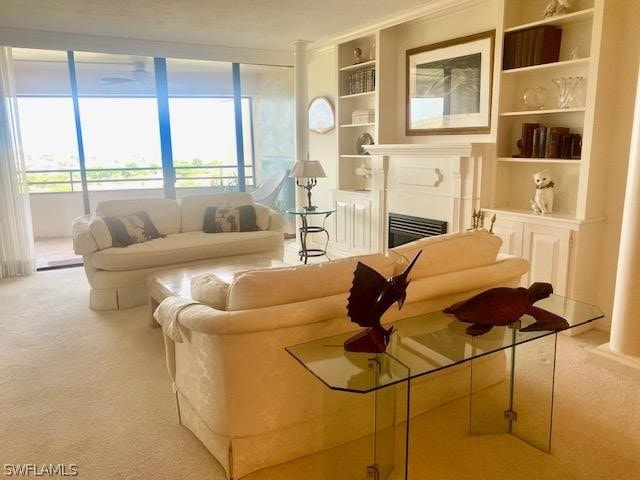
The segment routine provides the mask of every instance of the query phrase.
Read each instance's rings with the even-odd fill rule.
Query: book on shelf
[[[580,134],[570,133],[561,136],[561,143],[560,154],[559,158],[566,159],[579,159],[581,155],[582,138]]]
[[[507,32],[504,37],[503,58],[503,70],[507,70],[512,68],[515,63],[516,48],[514,36],[516,32]]]
[[[526,65],[529,66],[535,65],[534,60],[535,56],[536,44],[536,39],[537,29],[529,31],[529,45],[527,51],[527,58]]]
[[[547,127],[541,126],[534,130],[533,134],[532,153],[532,157],[537,158],[545,158],[545,152],[547,133]]]
[[[562,34],[562,29],[551,26],[542,26],[513,32],[509,32],[504,36],[503,51],[503,70],[531,66],[558,61]]]
[[[549,127],[535,123],[523,123],[521,126],[521,137],[518,141],[517,145],[520,150],[519,154],[512,155],[516,158],[540,158],[581,159],[582,135],[575,133],[571,133],[569,128],[565,127]]]
[[[525,31],[521,32],[522,36],[522,49],[520,61],[520,67],[524,67],[528,66],[528,54],[530,46],[530,29]]]
[[[347,90],[349,95],[354,94],[370,92],[375,90],[375,68],[365,68],[348,73],[348,87]]]
[[[540,125],[537,123],[523,123],[521,132],[522,132],[520,141],[518,142],[518,146],[520,149],[520,154],[514,156],[525,158],[531,158],[533,155],[533,140],[534,132]]]
[[[523,37],[522,32],[515,32],[514,38],[515,44],[515,50],[514,63],[511,68],[518,68],[522,66],[521,63],[522,54],[523,46]]]
[[[535,28],[535,39],[533,51],[533,61],[532,65],[536,65],[555,62],[559,61],[559,55],[562,33],[562,29],[550,26],[544,26]]]
[[[580,159],[581,157],[582,143],[582,136],[579,134],[574,134],[573,142],[572,143],[572,147],[571,158],[574,159]]]
[[[562,142],[562,136],[569,134],[569,128],[563,127],[550,127],[548,133],[548,141],[547,152],[545,156],[547,158],[560,158]]]

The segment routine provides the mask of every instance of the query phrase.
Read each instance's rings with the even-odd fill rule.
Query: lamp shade
[[[297,161],[294,165],[290,175],[290,177],[301,178],[323,178],[327,176],[320,162],[318,161],[305,160],[303,161]]]

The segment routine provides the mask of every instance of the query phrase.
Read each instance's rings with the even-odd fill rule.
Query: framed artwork
[[[308,112],[309,129],[315,133],[324,134],[331,130],[335,127],[335,116],[333,106],[329,100],[325,97],[319,96],[321,97],[316,97],[310,102]]]
[[[493,61],[495,36],[495,30],[408,50],[406,56],[406,135],[485,133],[490,132],[490,119]]]

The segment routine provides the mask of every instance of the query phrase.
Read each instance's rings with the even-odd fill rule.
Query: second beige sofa
[[[90,307],[97,310],[110,310],[127,308],[144,304],[149,300],[145,280],[152,274],[160,270],[216,258],[258,254],[266,258],[282,260],[284,241],[282,231],[285,222],[280,214],[254,202],[250,193],[233,192],[220,194],[186,196],[180,200],[162,199],[111,200],[98,203],[95,214],[79,217],[73,222],[74,248],[75,252],[82,255],[88,280],[91,286]],[[112,247],[110,234],[103,222],[94,221],[95,216],[129,215],[138,211],[146,211],[157,229],[165,237],[123,247]],[[202,232],[206,208],[210,206],[231,207],[239,205],[252,205],[256,207],[257,223],[260,230],[251,232],[211,233]]]

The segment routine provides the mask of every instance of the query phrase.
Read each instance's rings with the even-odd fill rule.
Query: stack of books
[[[506,33],[504,37],[503,60],[503,70],[505,70],[555,62],[559,61],[559,55],[562,32],[562,29],[551,26],[543,26]]]
[[[375,91],[375,68],[373,67],[355,71],[350,73],[348,77],[348,94],[355,94]]]
[[[550,127],[542,126],[537,123],[522,123],[522,136],[518,144],[521,153],[513,156],[523,158],[541,158],[580,159],[581,155],[582,139],[581,135],[576,133],[571,133],[569,128],[565,127]]]

